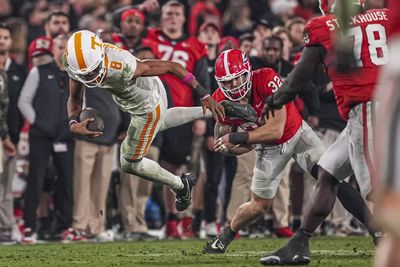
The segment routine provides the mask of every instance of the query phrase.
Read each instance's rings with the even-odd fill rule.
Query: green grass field
[[[266,252],[272,252],[287,241],[283,239],[241,239],[232,243],[226,255],[202,255],[201,250],[206,241],[202,240],[170,241],[138,242],[126,242],[99,244],[90,243],[80,244],[62,244],[58,243],[31,245],[0,246],[0,266],[231,266],[262,266],[259,262],[259,258]],[[312,263],[308,266],[319,266],[326,267],[337,266],[344,267],[348,266],[355,267],[362,267],[371,266],[374,247],[370,238],[362,237],[352,237],[350,238],[316,238],[311,242],[312,254]]]

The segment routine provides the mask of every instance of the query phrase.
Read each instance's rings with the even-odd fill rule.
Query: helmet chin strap
[[[87,87],[92,88],[100,86],[103,81],[105,77],[105,71],[101,71],[103,72],[98,74],[100,75],[96,77],[97,78],[92,81],[84,82],[83,82]],[[101,79],[100,80],[100,81],[97,80]]]

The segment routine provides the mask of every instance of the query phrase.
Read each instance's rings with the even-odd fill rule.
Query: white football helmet
[[[68,40],[66,51],[66,59],[69,70],[74,74],[75,78],[84,84],[89,87],[95,87],[101,84],[105,77],[107,65],[105,67],[105,54],[102,40],[93,32],[86,30],[82,30],[74,33]]]

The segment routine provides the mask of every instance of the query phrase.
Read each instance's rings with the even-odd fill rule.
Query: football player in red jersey
[[[386,39],[389,22],[389,11],[385,9],[364,10],[360,2],[355,0],[352,2],[359,11],[355,15],[351,16],[347,34],[352,41],[355,63],[357,67],[352,73],[339,73],[335,67],[336,56],[334,43],[337,30],[341,31],[338,17],[331,14],[335,1],[321,0],[321,8],[325,15],[311,20],[307,23],[304,34],[305,47],[300,60],[277,93],[267,99],[267,110],[279,109],[284,104],[291,100],[301,90],[312,75],[316,67],[320,64],[324,65],[333,83],[333,87],[340,115],[347,121],[347,126],[335,143],[325,152],[318,163],[320,167],[316,189],[313,196],[314,201],[310,202],[305,214],[305,218],[299,231],[289,240],[288,244],[274,253],[261,258],[261,263],[265,265],[292,264],[308,264],[310,260],[310,254],[308,244],[310,238],[315,230],[329,213],[333,207],[338,190],[339,182],[354,173],[363,196],[367,197],[373,187],[371,178],[374,174],[374,169],[371,153],[373,149],[372,142],[372,113],[375,106],[372,99],[378,75],[379,67],[387,63],[389,55]],[[370,227],[369,232],[378,239],[381,233]],[[360,207],[354,210],[361,213],[369,212]]]
[[[218,122],[215,131],[216,139],[215,150],[223,153],[234,154],[243,154],[256,147],[256,164],[251,186],[252,194],[252,200],[242,205],[236,213],[230,225],[222,231],[220,235],[206,245],[203,251],[207,253],[224,253],[227,247],[239,230],[267,211],[271,205],[282,177],[281,173],[290,159],[294,158],[304,170],[317,178],[318,167],[317,162],[326,149],[318,136],[302,118],[293,102],[289,102],[276,112],[275,116],[264,122],[262,115],[264,103],[264,99],[276,92],[282,83],[278,74],[272,68],[264,68],[253,72],[247,56],[244,52],[236,49],[221,52],[215,64],[215,77],[219,86],[212,96],[219,102],[231,101],[243,104],[251,104],[257,114],[258,121],[252,123],[227,115],[224,120]],[[347,195],[358,196],[357,200],[363,205],[363,200],[358,192],[347,183],[341,183],[339,199],[346,208],[349,203],[343,203],[351,199]],[[240,128],[245,131],[234,132],[233,128]]]
[[[209,88],[209,77],[207,69],[207,53],[204,44],[200,43],[194,36],[189,37],[185,35],[183,29],[185,18],[183,4],[178,1],[172,0],[163,5],[161,11],[161,21],[159,29],[149,29],[147,32],[147,38],[153,40],[157,43],[157,58],[165,60],[170,60],[179,63],[196,76],[205,88]],[[196,120],[192,125],[184,125],[178,128],[170,129],[163,133],[164,141],[160,151],[161,164],[172,173],[180,174],[188,160],[191,153],[191,145],[193,133],[197,135],[204,134],[206,127],[205,121],[201,120]],[[160,77],[168,89],[174,106],[192,106],[199,102],[198,96],[194,96],[192,90],[173,75],[167,74]],[[173,204],[174,198],[170,190],[164,189],[167,216],[166,233],[167,237],[179,238],[180,234],[177,230],[177,213]]]
[[[204,45],[193,36],[186,36],[183,31],[183,25],[185,21],[183,4],[175,0],[171,0],[162,6],[160,29],[149,29],[147,35],[148,38],[158,43],[158,51],[160,59],[165,60],[170,60],[179,63],[201,80],[205,84],[209,84],[209,80],[207,70],[207,53]],[[175,106],[194,106],[194,101],[192,92],[187,86],[174,76],[168,74],[161,77],[168,85],[172,95],[173,101]]]

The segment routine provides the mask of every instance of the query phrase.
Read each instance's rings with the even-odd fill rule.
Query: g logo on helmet
[[[307,32],[304,32],[303,35],[303,40],[305,44],[308,44],[310,41],[309,36]]]
[[[105,55],[104,48],[102,40],[94,33],[86,30],[82,30],[74,33],[69,39],[67,44],[66,53],[65,52],[68,67],[75,79],[83,83],[88,87],[95,87],[100,85],[104,79],[106,71],[105,60],[104,61]]]
[[[247,64],[248,62],[248,57],[246,53],[242,52],[243,62],[243,64]]]

